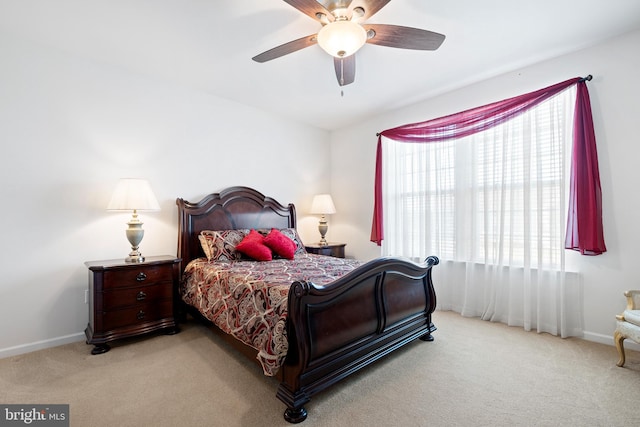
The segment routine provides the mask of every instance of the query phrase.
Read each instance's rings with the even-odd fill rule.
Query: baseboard
[[[77,333],[68,335],[21,345],[2,349],[0,349],[0,359],[49,348],[71,343],[85,340],[86,338],[84,333]]]
[[[605,335],[596,333],[584,332],[583,337],[585,340],[614,346],[615,344],[612,336]],[[624,340],[624,346],[625,350],[629,350],[640,351],[640,345],[630,340]]]

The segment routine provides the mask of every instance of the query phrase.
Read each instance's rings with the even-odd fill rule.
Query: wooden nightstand
[[[168,334],[179,333],[174,306],[174,297],[177,290],[180,259],[172,256],[147,257],[143,263],[126,263],[123,259],[85,262],[89,272],[89,322],[85,332],[87,344],[94,344],[91,354],[100,354],[109,351],[110,347],[107,343],[114,340],[138,335],[162,329]]]
[[[309,245],[305,245],[306,252],[321,255],[326,255],[341,258],[345,258],[345,249],[346,244],[342,243],[334,243],[330,242],[326,245],[315,244]]]

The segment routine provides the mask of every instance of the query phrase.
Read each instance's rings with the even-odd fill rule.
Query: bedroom
[[[623,307],[623,291],[638,286],[635,277],[635,243],[640,237],[636,216],[639,201],[634,192],[640,173],[635,161],[634,133],[640,90],[633,82],[639,65],[640,28],[636,27],[626,33],[570,53],[503,71],[496,69],[480,81],[437,95],[411,106],[400,108],[332,131],[284,118],[272,112],[210,95],[184,85],[53,47],[44,42],[4,30],[0,39],[0,131],[3,147],[2,166],[4,211],[3,264],[4,277],[0,285],[0,358],[83,339],[87,318],[85,261],[123,256],[129,251],[122,232],[128,215],[107,213],[105,208],[117,179],[132,174],[150,179],[162,211],[143,215],[146,232],[142,247],[146,254],[175,254],[177,225],[176,196],[195,200],[212,191],[235,185],[249,185],[283,202],[294,201],[298,207],[300,231],[304,242],[317,240],[317,217],[307,214],[313,194],[330,191],[339,211],[330,220],[329,239],[347,242],[347,255],[368,260],[378,255],[376,246],[369,242],[376,132],[393,126],[451,113],[536,89],[577,75],[592,74],[594,78],[589,87],[593,105],[603,190],[605,237],[609,251],[600,257],[570,257],[583,274],[585,339],[611,344],[615,316]]]

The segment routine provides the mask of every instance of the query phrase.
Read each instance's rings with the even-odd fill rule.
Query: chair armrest
[[[636,298],[640,296],[640,290],[629,290],[624,293],[624,294],[627,299],[627,310],[636,310]]]

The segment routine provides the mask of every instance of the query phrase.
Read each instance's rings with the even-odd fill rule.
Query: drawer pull
[[[137,314],[137,319],[140,320],[144,318],[145,316],[145,312],[142,310],[140,310]]]
[[[147,276],[144,272],[139,272],[136,278],[137,281],[141,282],[145,280],[146,280]]]
[[[137,294],[136,299],[138,301],[143,301],[146,297],[147,296],[145,292],[141,291]]]

